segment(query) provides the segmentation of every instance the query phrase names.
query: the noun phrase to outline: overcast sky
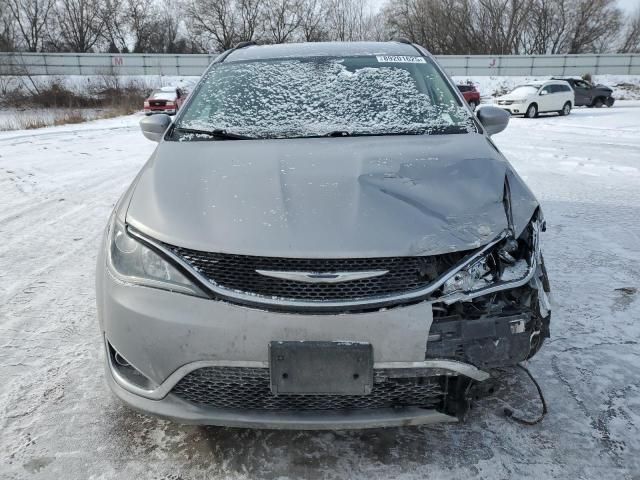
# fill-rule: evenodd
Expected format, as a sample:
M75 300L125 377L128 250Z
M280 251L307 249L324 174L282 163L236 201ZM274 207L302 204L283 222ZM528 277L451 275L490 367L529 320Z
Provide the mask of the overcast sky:
M640 4L639 0L618 0L618 5L619 3L620 7L630 12L632 12L640 6Z

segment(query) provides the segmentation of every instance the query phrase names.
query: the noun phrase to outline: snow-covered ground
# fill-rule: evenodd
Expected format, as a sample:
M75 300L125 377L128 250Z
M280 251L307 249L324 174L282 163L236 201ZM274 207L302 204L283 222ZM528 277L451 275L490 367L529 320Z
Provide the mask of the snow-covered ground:
M275 432L182 426L132 413L112 397L103 381L101 341L95 316L93 277L99 238L113 204L155 147L139 133L136 116L91 122L86 124L0 134L0 479L133 479L293 478L352 479L500 479L505 478L639 479L640 461L640 101L621 101L612 109L575 109L569 117L552 116L529 120L516 118L494 139L540 199L549 225L542 243L553 289L552 337L529 365L544 390L551 411L541 425L527 427L512 423L500 413L507 402L531 416L540 409L533 388L519 369L509 372L495 396L477 403L465 424L349 432Z

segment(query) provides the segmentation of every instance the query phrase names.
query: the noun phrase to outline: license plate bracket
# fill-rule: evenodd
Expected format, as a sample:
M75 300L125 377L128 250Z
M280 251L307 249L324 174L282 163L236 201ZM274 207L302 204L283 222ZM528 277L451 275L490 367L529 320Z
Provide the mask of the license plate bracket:
M373 382L373 350L370 343L315 341L271 341L269 347L271 390L273 394L304 394L365 395L371 393Z

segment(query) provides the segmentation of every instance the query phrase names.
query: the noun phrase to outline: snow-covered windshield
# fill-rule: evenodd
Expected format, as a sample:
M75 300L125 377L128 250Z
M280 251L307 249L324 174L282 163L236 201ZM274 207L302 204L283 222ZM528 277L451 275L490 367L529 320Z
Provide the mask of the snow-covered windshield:
M177 125L178 129L207 130L219 129L254 138L290 138L328 135L337 132L352 135L377 135L411 133L459 133L471 131L475 128L467 108L462 107L449 85L431 62L423 57L397 57L364 56L340 58L294 58L222 63L216 65L207 73L193 99ZM182 140L194 138L192 134L180 136Z
M511 94L509 95L516 96L526 96L537 93L539 87L530 85L523 85L517 87L509 93Z
M176 93L174 92L160 91L154 91L150 97L151 99L160 100L172 100L176 99Z

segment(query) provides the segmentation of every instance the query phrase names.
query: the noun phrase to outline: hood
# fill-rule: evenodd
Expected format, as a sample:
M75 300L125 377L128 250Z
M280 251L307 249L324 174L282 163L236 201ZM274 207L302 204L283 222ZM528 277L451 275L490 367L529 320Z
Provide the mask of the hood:
M528 97L534 96L534 93L527 95L521 93L515 94L510 92L510 93L497 97L497 99L502 100L516 100L530 98Z
M537 206L536 199L486 137L480 134L435 135L274 140L166 142L160 144L139 175L126 214L127 223L148 235L169 244L199 250L265 256L338 258L343 257L430 255L475 248L491 241L508 225L504 205L505 178L509 180L515 226L519 231L525 227Z

